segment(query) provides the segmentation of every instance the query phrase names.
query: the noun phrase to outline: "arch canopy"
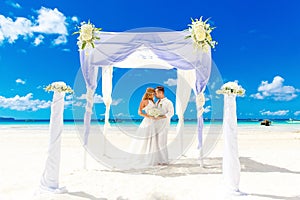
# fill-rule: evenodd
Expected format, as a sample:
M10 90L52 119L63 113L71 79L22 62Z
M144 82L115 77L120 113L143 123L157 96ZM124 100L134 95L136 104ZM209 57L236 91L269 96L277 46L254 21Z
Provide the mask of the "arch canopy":
M210 76L211 66L211 48L206 52L199 48L196 48L192 38L184 38L190 33L186 31L163 31L159 32L101 32L99 36L101 39L95 42L95 48L90 48L80 51L80 59L82 72L85 79L87 90L87 98L86 111L84 119L85 127L85 144L87 144L93 104L93 96L97 85L98 67L102 67L102 94L106 109L105 121L108 125L109 111L110 105L112 101L111 97L112 83L112 67L129 68L177 69L178 75L176 97L176 113L179 119L178 130L182 130L183 124L183 116L190 96L191 88L197 96L196 100L198 113L198 128L199 148L202 144L202 136L203 120L202 116L204 101L203 96L203 92Z

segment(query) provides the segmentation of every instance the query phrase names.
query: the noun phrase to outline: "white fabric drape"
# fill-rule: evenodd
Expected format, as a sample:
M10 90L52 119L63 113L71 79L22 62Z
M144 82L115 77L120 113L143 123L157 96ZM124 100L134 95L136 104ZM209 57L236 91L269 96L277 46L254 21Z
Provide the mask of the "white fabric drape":
M98 68L96 67L92 67L88 69L88 73L89 81L86 80L86 109L84 117L84 145L87 145L88 143L88 138L90 130L90 125L93 107L94 103L94 96L97 85Z
M184 114L190 98L191 91L192 87L195 91L194 86L195 88L196 77L195 70L182 70L178 69L177 72L177 81L176 98L176 102L175 109L179 120L177 126L177 130L176 128L177 135L180 135L180 152L183 153L183 139L184 119Z
M50 137L48 151L48 156L46 162L45 169L42 176L40 183L42 189L52 190L54 191L59 190L59 169L60 165L61 147L61 136L63 129L63 120L64 102L65 92L60 93L55 91L53 97L51 108L50 127Z
M112 96L111 98L112 92L112 83L113 71L113 67L111 66L105 66L107 67L102 67L102 90L103 100L106 107L105 116L105 127L109 127L110 126L109 119L110 106L112 102Z
M85 50L80 52L80 59L82 71L87 87L94 91L97 85L94 73L96 68L109 66L135 68L150 68L169 69L174 68L182 70L195 70L196 80L194 84L195 90L197 94L203 92L210 76L211 66L211 51L205 52L200 48L194 48L194 44L192 39L186 39L186 36L190 33L187 31L176 31L164 30L158 31L154 27L155 31L147 30L137 30L129 32L101 32L101 40L95 41L95 48L86 54ZM90 127L90 113L87 111L85 115L85 140L87 140ZM198 124L197 129L199 138L202 138L203 120L202 115L198 117ZM106 108L106 119L108 121L109 107L109 103L111 100L108 96ZM200 146L203 144L199 142Z
M238 155L238 151L237 130L237 126L236 103L236 95L232 94L224 94L224 107L223 130L224 141L223 164L223 176L225 184L225 187L228 191L235 192L239 191L240 171L240 163Z

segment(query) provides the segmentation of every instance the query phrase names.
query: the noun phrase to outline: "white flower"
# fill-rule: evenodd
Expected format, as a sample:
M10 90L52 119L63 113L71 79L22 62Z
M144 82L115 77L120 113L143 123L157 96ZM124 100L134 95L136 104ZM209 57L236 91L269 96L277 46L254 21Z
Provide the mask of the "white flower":
M243 89L239 84L238 86L237 82L228 82L224 84L221 88L221 89L216 91L217 94L235 94L239 96L243 96L245 93L245 89Z
M161 115L161 111L157 108L155 107L153 108L149 110L148 109L148 113L151 117L152 116L156 118Z
M190 35L186 36L186 40L188 38L192 38L196 47L201 48L204 52L208 52L209 48L215 48L215 46L217 43L217 42L212 40L211 33L214 28L215 30L215 27L211 27L210 24L207 23L209 19L202 21L202 17L201 15L200 19L196 19L195 22L192 18L192 24L187 25L191 28L189 28Z
M94 27L93 28L92 24L83 24L81 27L81 29L80 36L82 40L87 41L92 39L93 35L93 31Z
M201 41L200 42L205 40L206 36L206 33L204 28L202 24L197 24L193 26L193 30L196 37L197 41Z
M53 82L53 83L47 86L46 85L45 91L49 92L50 91L62 92L69 93L74 93L74 92L71 88L71 87L66 85L66 83L62 82Z
M95 28L95 27L89 20L88 23L82 22L80 28L79 26L79 31L73 33L73 35L75 34L79 34L78 40L77 44L79 48L79 50L82 50L86 48L94 48L95 46L94 42L96 41L94 40L100 40L100 36L99 38L98 35L102 29L100 28Z

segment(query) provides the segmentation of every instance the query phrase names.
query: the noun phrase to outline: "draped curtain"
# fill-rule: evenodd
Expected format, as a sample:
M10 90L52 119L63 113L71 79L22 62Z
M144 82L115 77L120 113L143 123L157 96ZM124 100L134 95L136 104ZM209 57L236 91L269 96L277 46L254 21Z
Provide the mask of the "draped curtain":
M85 125L85 143L87 143L90 124L91 109L93 105L91 95L94 94L97 84L97 72L96 67L103 67L104 73L102 72L107 82L101 84L107 85L111 88L111 80L112 76L111 72L112 66L117 67L137 68L148 67L146 68L170 69L170 66L179 70L194 70L195 78L193 89L194 88L197 95L201 94L204 91L210 75L211 65L211 51L203 52L201 49L195 48L192 39L184 39L189 33L185 31L168 31L164 32L123 32L119 33L113 32L101 32L100 37L100 41L95 41L95 48L88 51L80 51L80 57L82 72L85 79L87 90L87 98L90 98L87 103L84 121ZM111 100L111 89L108 89L106 87L102 87L105 98L106 112L108 113ZM201 144L199 144L200 148L202 144L202 136L203 120L202 115L198 116L198 138L201 138ZM135 55L135 59L130 62L126 62L133 55ZM178 111L181 117L185 110L185 108ZM134 60L143 61L138 66ZM142 49L143 53L137 54L136 51ZM201 107L197 106L198 111ZM107 113L105 118L109 117Z

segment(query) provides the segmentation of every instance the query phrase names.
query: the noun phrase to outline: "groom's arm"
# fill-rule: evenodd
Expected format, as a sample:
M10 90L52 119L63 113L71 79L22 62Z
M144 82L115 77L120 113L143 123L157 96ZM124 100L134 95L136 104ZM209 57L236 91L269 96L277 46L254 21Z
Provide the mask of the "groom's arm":
M174 109L173 105L171 101L168 101L165 105L165 107L167 111L165 114L165 115L160 116L158 119L162 119L166 118L171 119L171 118L174 114Z
M171 118L174 114L174 109L173 104L170 100L166 106L167 108L167 113L164 115L168 118L171 119Z

